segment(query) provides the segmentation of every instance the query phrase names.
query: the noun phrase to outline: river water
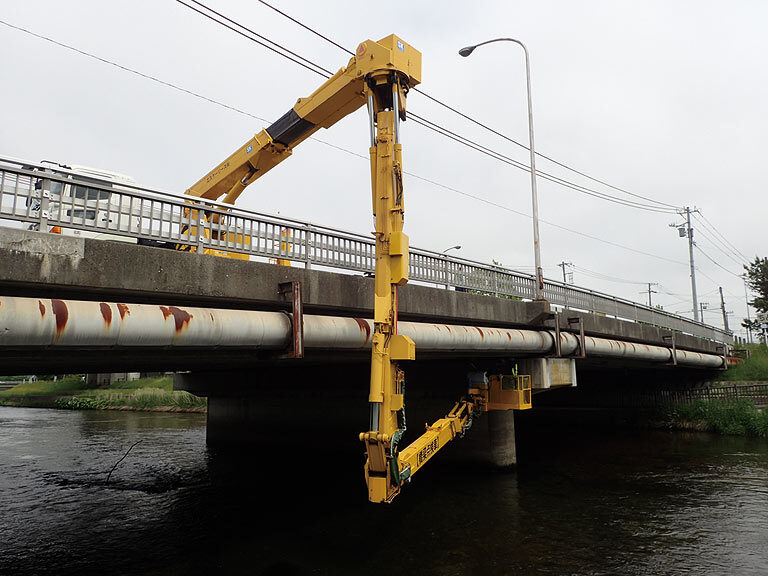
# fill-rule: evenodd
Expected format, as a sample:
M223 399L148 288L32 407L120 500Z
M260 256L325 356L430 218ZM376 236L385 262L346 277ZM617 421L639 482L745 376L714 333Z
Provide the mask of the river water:
M768 575L768 441L691 433L583 429L533 434L520 446L521 463L516 473L504 473L437 458L421 471L394 504L380 507L365 502L360 455L334 452L319 438L306 438L310 452L325 455L319 460L305 457L303 449L269 446L228 455L211 452L205 446L205 421L202 415L119 412L78 412L0 407L0 574L211 574L424 574L428 575L585 574L625 574ZM106 480L111 469L132 445L132 450Z

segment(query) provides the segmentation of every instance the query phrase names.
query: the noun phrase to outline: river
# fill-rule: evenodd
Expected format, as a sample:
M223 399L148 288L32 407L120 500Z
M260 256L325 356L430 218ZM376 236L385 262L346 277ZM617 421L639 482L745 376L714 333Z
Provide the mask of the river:
M434 459L392 505L378 506L365 502L360 459L325 448L321 439L308 438L308 448L326 455L319 461L272 446L229 454L214 453L205 446L205 420L203 415L92 411L78 412L0 407L0 574L152 574L491 575L534 574L571 575L623 574L768 575L768 441L693 433L591 429L545 434L521 445L521 463L516 473L505 473ZM107 476L132 445L131 452ZM285 459L296 465L285 469Z

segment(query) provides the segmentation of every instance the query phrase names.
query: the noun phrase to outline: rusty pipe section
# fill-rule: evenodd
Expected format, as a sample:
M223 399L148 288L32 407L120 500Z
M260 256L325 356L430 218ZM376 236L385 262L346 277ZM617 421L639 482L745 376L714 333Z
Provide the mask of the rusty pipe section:
M292 333L290 317L282 312L235 310L12 297L4 297L0 298L0 347L149 347L200 347L217 348L238 347L271 350L288 348ZM463 353L474 352L516 354L550 354L554 351L554 331L465 326L429 323L398 322L399 333L412 337L419 350ZM336 350L370 350L373 321L367 319L310 315L304 315L304 348ZM638 360L657 363L672 362L672 354L670 348L595 337L585 337L586 356ZM720 368L724 360L720 356L677 350L677 364L705 368ZM569 333L560 333L561 351L564 356L579 354L579 338Z
M143 347L198 346L214 348L236 346L270 349L282 349L289 345L291 330L291 321L285 314L278 312L253 312L233 310L67 300L12 297L0 297L0 346L15 347L58 346L85 347Z
M398 332L412 338L420 351L462 352L504 352L512 354L546 354L554 352L555 331L480 327L429 323L402 322L398 323ZM370 347L371 321L363 319L305 315L305 346L312 348L366 349ZM620 358L658 363L672 363L672 350L666 347L595 337L585 337L586 355L591 357ZM676 350L677 364L705 368L720 368L724 364L721 356L681 350ZM575 334L560 332L561 352L565 357L580 354L579 338Z
M586 356L609 358L622 358L661 363L667 363L672 362L672 350L666 347L609 339L585 336L585 342ZM676 362L681 365L704 368L722 368L724 359L720 356L676 349ZM561 351L564 356L573 355L579 353L579 339L576 335L569 333L561 333Z

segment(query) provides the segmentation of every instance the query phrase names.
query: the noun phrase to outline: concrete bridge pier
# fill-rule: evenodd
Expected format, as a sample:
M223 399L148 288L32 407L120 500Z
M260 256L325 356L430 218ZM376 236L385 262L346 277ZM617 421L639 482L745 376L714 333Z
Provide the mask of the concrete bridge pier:
M490 411L484 416L487 420L489 449L490 462L496 467L501 468L509 468L517 464L517 455L515 433L515 414L513 410L506 411Z
M249 372L221 371L177 373L174 387L208 398L207 431L207 444L214 448L245 446L275 448L274 452L297 454L296 450L321 453L330 448L348 453L363 452L357 436L368 427L368 391L369 367L367 363L350 363L331 366L300 366L260 367ZM460 370L441 361L442 366L426 363L418 368L411 366L408 372L410 377L406 395L407 431L404 442L410 443L423 433L425 423L431 423L447 414L466 387ZM516 465L515 419L513 411L492 411L477 419L467 436L450 444L440 458L458 463L507 468Z

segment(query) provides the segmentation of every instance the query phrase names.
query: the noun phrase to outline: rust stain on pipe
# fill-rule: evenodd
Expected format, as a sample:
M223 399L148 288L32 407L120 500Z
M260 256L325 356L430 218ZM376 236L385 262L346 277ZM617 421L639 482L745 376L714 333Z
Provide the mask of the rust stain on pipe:
M52 299L51 301L53 313L56 319L56 337L58 338L65 328L68 321L69 313L67 306L63 301L56 299Z
M107 326L111 326L112 316L112 309L107 303L101 302L99 305L102 316Z
M185 325L188 325L193 317L187 312L177 307L171 306L170 307L160 306L160 309L164 315L164 319L168 319L170 316L174 316L175 328L177 333L183 329Z
M365 332L366 337L365 338L365 342L367 342L370 336L370 326L365 319L358 318L354 318L360 328L361 332Z
M38 300L38 303L41 316L43 319L45 316L46 310L44 304L41 302L43 301Z
M124 320L126 315L130 315L130 310L128 306L126 304L122 303L117 303L116 305L118 309L121 319L122 320Z
M482 340L484 340L484 333L479 327L475 327L475 328L479 333Z

